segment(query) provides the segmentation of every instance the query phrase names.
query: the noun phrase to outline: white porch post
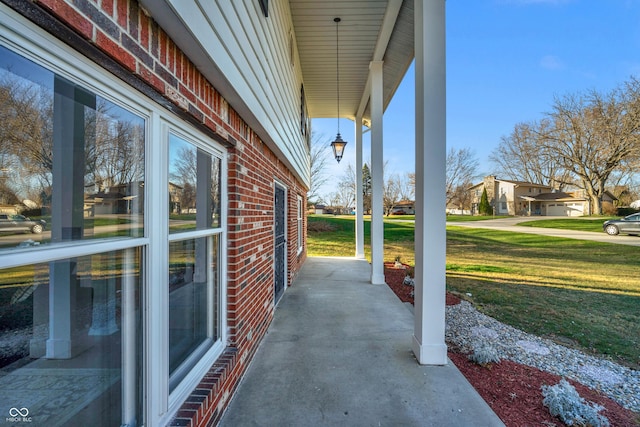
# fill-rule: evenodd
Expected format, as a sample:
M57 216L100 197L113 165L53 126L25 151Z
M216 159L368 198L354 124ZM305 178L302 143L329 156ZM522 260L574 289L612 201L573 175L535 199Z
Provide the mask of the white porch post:
M363 188L362 172L363 164L363 129L362 131L363 122L362 117L358 116L355 120L355 138L356 160L355 164L356 194L356 228L356 238L355 259L365 259L364 248L364 235Z
M447 364L447 348L445 343L446 247L445 180L446 146L446 78L445 55L445 0L415 0L414 13L415 36L416 144L416 167L415 272L415 325L413 343L413 350L419 364L438 365Z
M383 61L372 61L370 64L371 86L371 158L372 192L371 241L372 272L371 279L371 284L385 284L384 271L384 262L383 210L383 184L384 180L383 171Z

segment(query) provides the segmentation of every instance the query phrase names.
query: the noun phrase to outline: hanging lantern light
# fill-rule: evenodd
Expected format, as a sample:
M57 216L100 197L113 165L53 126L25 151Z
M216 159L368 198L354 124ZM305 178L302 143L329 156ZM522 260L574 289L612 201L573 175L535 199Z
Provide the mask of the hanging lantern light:
M338 162L342 159L347 142L343 140L340 134L340 97L339 74L339 61L338 48L339 44L338 29L338 25L342 18L337 17L333 19L336 24L336 88L337 110L337 135L335 140L331 144L335 158Z

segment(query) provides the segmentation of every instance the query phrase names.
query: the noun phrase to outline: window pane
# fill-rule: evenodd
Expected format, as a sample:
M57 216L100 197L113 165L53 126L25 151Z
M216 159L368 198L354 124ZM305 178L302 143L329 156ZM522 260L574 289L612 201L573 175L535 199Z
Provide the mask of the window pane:
M33 246L44 243L118 236L135 237L143 235L145 120L0 46L0 182L0 233L0 248Z
M172 388L184 377L191 364L183 365L196 351L198 355L208 349L205 343L211 344L218 336L217 292L218 288L218 235L207 237L171 242L170 247L169 278L169 351L171 382Z
M171 233L220 227L220 198L221 160L179 137L171 134L169 138L169 176L170 218L169 225Z
M214 157L212 159L212 169L211 173L212 177L211 194L212 201L213 205L213 216L212 227L221 227L221 163L221 159Z
M111 426L143 421L140 416L141 392L141 342L140 249L130 249L9 269L0 271L0 355L0 413L4 419L11 408L26 409L33 425L82 425L90 421L92 425Z

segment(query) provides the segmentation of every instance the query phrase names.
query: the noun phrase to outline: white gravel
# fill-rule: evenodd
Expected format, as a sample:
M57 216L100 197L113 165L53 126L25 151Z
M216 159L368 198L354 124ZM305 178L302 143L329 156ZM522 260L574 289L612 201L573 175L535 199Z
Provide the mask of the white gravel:
M498 352L501 358L537 368L544 371L575 380L591 388L598 390L632 411L640 412L640 371L625 367L608 360L588 355L575 349L571 349L548 340L529 334L507 325L481 313L465 300L459 304L446 307L446 341L466 352L471 352L474 341L490 342Z

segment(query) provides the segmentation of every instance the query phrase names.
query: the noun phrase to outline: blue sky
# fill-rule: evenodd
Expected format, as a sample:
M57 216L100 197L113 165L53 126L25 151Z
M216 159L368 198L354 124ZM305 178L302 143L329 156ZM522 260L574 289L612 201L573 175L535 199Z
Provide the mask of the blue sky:
M640 77L640 0L447 0L447 148L471 148L480 162L479 176L494 172L488 157L498 144L501 137L510 133L516 123L537 120L551 108L554 97L593 89L605 93L634 75ZM401 174L414 171L414 75L412 66L384 115L384 157L388 164L388 172ZM340 125L342 136L349 142L341 164L331 160L328 172L333 176L340 176L350 163L355 164L353 122L344 119ZM314 131L330 142L336 135L336 119L315 119L312 124ZM369 160L369 140L366 134L364 144L364 160Z

